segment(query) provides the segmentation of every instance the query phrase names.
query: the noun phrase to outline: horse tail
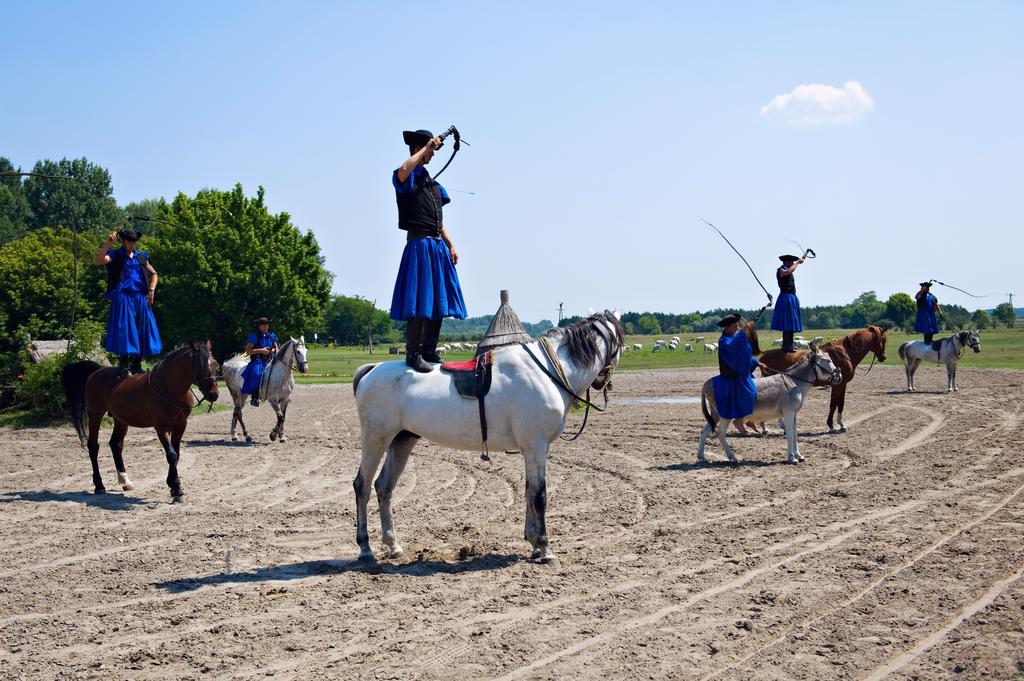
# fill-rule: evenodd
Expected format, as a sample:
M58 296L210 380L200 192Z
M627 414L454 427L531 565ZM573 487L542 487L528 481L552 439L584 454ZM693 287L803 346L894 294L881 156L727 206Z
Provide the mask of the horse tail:
M712 433L716 430L717 425L713 419L709 411L706 397L706 393L702 389L701 400L701 404L702 412L706 420L710 426Z
M376 364L364 364L357 369L354 375L353 382L353 393L356 394L361 379L378 365Z
M900 345L898 349L898 353L901 360L906 361L906 349L909 344L909 340Z
M86 414L87 404L85 388L87 380L93 373L102 367L94 361L81 361L66 365L61 372L61 382L73 424L83 447L86 447L87 437Z

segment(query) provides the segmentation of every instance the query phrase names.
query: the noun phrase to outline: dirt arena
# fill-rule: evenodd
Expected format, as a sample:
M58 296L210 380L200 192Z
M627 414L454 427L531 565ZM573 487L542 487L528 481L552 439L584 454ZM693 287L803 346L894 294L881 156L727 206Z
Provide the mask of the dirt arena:
M108 496L92 496L89 464L70 427L0 432L0 679L342 678L419 679L433 678L878 679L1018 678L1024 676L1024 426L1020 418L1024 373L960 368L960 394L943 395L944 370L921 368L916 395L901 394L902 369L888 364L854 380L847 402L848 434L826 434L827 392L815 390L800 418L802 465L786 466L783 437L734 439L743 465L727 466L716 443L708 448L717 465L695 466L700 407L647 398L695 396L708 370L670 370L617 375L612 406L574 444L555 443L549 468L549 533L561 568L531 564L523 537L523 464L519 455L493 454L493 462L421 442L396 492L396 528L408 555L370 568L356 563L352 486L358 458L358 424L350 385L300 386L289 413L288 444L270 444L271 411L248 412L260 442L250 447L226 441L229 411L196 417L186 434L181 473L187 503L170 505L163 458L152 432L131 430L124 457L137 490L121 494L105 442L100 455ZM379 548L376 498L371 499L371 541Z

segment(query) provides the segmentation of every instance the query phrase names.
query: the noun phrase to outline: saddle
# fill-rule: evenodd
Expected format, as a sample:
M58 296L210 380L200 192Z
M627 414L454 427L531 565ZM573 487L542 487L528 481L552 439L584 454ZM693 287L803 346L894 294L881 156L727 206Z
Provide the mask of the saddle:
M441 365L441 370L452 375L453 383L459 395L465 399L478 399L481 431L484 448L483 458L489 460L487 445L487 429L485 405L485 397L489 391L491 385L493 364L493 352L489 351L479 356L465 362L446 362Z
M941 352L941 348L944 340L931 341L931 349L939 353Z

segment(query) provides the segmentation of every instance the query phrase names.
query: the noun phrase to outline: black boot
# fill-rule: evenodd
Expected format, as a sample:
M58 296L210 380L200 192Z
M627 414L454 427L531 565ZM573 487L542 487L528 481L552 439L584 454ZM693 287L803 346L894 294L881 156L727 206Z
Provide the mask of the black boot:
M421 339L425 320L421 318L412 318L407 321L406 332L406 364L416 371L424 373L429 373L432 369L431 365L426 362L420 353Z
M131 375L131 363L129 355L119 355L117 365L120 370L119 378L124 378Z
M794 331L783 331L783 335L782 350L787 353L795 351L794 336Z
M435 363L440 363L443 361L436 351L443 319L428 319L423 321L423 327L420 348L420 353L422 357L426 362Z
M137 355L131 355L130 367L129 367L131 374L139 374L144 373L141 363L141 356Z
M934 334L930 333L925 333L924 336L924 342L925 342L930 345L933 341Z

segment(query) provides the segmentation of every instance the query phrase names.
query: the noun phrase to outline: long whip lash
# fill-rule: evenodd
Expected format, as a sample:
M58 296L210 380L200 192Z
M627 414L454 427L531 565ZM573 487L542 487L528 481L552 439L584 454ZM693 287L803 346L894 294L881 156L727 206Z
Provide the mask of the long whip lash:
M976 298L983 298L990 297L995 294L976 295L969 292L961 288L951 285L945 283L941 281L934 279L930 279L929 281L940 285L949 288L959 291L971 297Z
M772 295L757 276L755 272L746 259L740 252L718 228L705 219L701 218L702 222L719 234L719 235L740 258L744 263L761 288L765 293L768 299L768 305L772 304L773 299Z

